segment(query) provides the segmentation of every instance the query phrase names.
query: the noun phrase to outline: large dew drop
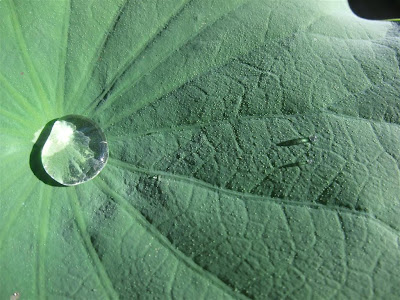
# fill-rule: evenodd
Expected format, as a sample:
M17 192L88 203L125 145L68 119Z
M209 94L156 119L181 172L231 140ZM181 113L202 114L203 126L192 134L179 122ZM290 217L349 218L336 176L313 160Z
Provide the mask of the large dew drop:
M108 158L108 145L104 134L97 124L87 118L76 115L69 115L59 119L55 122L49 135L42 149L41 156L44 169L51 177L59 183L66 186L77 185L88 181L94 178L104 167Z

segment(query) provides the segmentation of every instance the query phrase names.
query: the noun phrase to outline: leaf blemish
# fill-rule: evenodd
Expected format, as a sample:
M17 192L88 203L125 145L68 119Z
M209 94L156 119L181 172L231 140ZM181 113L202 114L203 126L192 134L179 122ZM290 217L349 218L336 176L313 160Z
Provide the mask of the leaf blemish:
M317 136L315 135L310 135L312 136L302 138L298 138L285 141L278 143L277 146L292 146L296 145L313 143L317 140Z

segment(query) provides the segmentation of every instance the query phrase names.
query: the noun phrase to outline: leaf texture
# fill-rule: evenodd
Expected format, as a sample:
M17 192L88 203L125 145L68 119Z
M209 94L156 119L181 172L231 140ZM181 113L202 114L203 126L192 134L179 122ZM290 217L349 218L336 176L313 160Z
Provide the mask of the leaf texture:
M2 144L0 172L0 298L7 299L16 291L25 299L159 299L394 299L400 297L399 213L400 209L400 29L395 23L363 20L352 14L345 1L200 0L152 1L113 0L87 1L1 0L0 5L0 132ZM74 187L54 187L41 182L30 169L29 160L35 138L48 121L69 114L81 114L95 120L105 131L110 147L110 158L107 166L93 181Z

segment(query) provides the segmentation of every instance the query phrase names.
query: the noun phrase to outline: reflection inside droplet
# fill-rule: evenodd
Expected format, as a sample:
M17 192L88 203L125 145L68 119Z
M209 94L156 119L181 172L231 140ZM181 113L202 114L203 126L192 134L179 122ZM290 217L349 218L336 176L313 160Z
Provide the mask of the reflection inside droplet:
M47 139L42 149L41 156L43 166L48 175L61 184L69 186L83 183L94 178L104 167L108 158L108 145L104 134L98 125L89 119L78 115L69 115L59 119L55 122Z

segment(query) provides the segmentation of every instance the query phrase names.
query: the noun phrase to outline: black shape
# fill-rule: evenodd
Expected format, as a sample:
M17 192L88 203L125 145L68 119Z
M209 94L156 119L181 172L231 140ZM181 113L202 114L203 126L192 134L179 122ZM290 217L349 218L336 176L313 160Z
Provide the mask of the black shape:
M374 20L400 19L400 0L348 0L349 5L352 11L358 16L362 18Z
M46 184L57 187L66 187L59 183L49 176L45 170L41 158L41 152L44 145L47 139L51 132L52 128L54 124L58 119L54 119L47 123L38 138L35 144L33 145L31 153L29 162L30 168L35 176L41 181Z

